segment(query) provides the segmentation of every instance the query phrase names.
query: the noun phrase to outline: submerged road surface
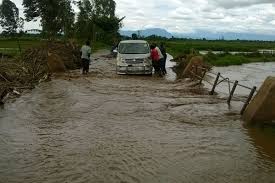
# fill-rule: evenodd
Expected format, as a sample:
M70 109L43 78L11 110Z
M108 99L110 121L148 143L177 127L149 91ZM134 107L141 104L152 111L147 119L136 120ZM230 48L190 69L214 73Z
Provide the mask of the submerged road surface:
M58 77L50 82L41 84L37 88L11 103L0 109L0 183L20 182L71 183L85 182L104 183L144 183L221 182L275 182L275 130L269 127L252 129L243 127L238 115L241 104L235 101L233 106L229 109L225 103L224 99L207 95L203 89L193 86L193 83L175 82L158 77L136 76L115 76L114 60L95 55L96 59L92 67L92 74L86 77L80 76L78 71L66 76Z

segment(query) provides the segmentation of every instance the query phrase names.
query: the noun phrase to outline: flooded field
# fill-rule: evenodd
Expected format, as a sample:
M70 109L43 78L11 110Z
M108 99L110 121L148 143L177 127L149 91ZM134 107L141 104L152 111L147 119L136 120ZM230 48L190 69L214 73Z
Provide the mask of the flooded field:
M92 66L92 73L86 77L79 76L79 70L66 76L60 76L50 82L43 83L31 92L25 94L14 102L6 105L0 111L0 182L44 182L48 183L59 182L87 182L150 183L161 182L166 183L201 182L275 182L275 128L266 127L258 128L244 128L239 113L242 104L236 100L230 109L223 98L207 95L207 91L191 83L173 81L173 73L169 73L168 79L148 76L115 76L114 60L103 58L98 53Z

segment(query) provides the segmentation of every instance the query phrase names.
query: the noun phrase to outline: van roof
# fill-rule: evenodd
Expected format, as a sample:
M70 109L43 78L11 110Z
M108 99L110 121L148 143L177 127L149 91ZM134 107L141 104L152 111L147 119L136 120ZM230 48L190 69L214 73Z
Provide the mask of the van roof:
M119 42L121 43L149 43L147 41L143 40L125 40L123 41Z

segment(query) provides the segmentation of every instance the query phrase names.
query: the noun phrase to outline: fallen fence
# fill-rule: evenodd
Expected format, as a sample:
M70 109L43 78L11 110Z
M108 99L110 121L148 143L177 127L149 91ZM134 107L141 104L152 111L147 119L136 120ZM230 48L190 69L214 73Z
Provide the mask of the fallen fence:
M228 99L227 100L228 105L230 105L235 93L237 87L241 87L246 89L250 91L249 95L247 96L243 106L241 110L240 114L243 115L247 107L252 99L254 95L257 91L257 87L250 87L240 84L239 81L232 81L227 77L222 76L220 72L218 73L213 72L208 68L196 66L193 66L190 72L194 78L198 79L200 84L204 81L211 85L213 87L212 88L209 94L214 96L217 86L224 82L228 83L229 95ZM206 74L209 73L215 76L215 80L214 83L212 83L205 78ZM233 86L231 89L231 85L233 84Z

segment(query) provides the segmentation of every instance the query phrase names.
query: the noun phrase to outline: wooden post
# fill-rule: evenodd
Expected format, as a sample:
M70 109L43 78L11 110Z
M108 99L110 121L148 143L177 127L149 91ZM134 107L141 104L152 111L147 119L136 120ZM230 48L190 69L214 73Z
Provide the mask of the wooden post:
M212 89L210 93L210 95L214 95L215 89L217 85L221 74L219 72L216 78L215 82Z
M192 66L191 75L192 79L191 77L192 81L194 81L196 77L195 70L196 69L194 65Z
M246 109L254 95L255 91L256 93L257 87L253 87L253 88L250 93L247 100L244 105L241 111L241 115L243 115Z
M230 93L230 95L227 101L227 102L230 106L231 101L235 91L238 84L238 81L235 81L234 85Z
M199 84L202 84L202 82L207 72L207 69L205 69L201 78Z

